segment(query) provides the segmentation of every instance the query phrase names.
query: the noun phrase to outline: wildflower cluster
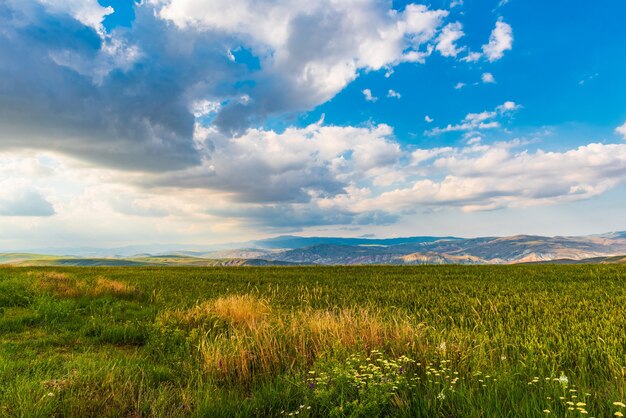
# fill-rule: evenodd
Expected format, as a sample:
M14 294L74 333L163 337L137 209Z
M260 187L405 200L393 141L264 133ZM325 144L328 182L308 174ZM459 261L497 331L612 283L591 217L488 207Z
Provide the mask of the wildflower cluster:
M551 404L550 408L543 409L544 414L549 414L553 411L562 411L571 414L577 414L583 416L589 416L588 403L592 397L591 393L577 389L575 384L571 384L568 377L563 373L558 377L546 377L542 379L535 377L529 383L529 385L538 386L541 380L545 381L546 385L542 389L552 393L560 393L558 397L547 396L546 400ZM552 386L554 384L558 385L556 387Z
M345 361L327 360L318 363L319 370L310 370L306 379L310 394L310 398L315 403L324 405L327 410L342 413L381 413L394 404L400 402L408 392L416 387L415 367L417 362L405 356L394 359L386 358L379 350L372 350L367 356L362 354L352 354ZM335 404L337 399L342 400L339 404Z
M408 377L407 372L410 366L416 362L403 355L397 359L386 359L379 350L373 350L368 357L358 354L352 354L343 364L339 363L332 366L331 370L318 372L314 371L309 372L308 382L311 389L329 387L342 383L347 383L358 392L373 387L384 388L386 393L395 393L401 388L409 386L412 379Z

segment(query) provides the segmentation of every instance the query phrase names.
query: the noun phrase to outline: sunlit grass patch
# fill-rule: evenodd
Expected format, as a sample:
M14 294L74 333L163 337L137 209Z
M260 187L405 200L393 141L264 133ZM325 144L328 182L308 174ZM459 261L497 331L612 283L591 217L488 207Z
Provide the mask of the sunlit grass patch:
M188 309L183 309L167 310L161 313L159 320L162 323L173 323L188 328L198 328L215 327L216 322L236 327L254 328L259 325L267 319L271 311L270 305L267 301L256 298L250 295L231 295L200 303Z
M227 320L236 325L244 325L252 328L257 324L264 321L270 313L270 308L267 302L250 295L232 295L234 296L221 297L214 301L212 305L216 315L221 319Z
M138 291L133 286L116 280L112 280L102 276L98 276L95 281L76 278L64 273L53 271L43 271L39 272L29 272L29 276L34 278L33 287L36 290L51 294L63 298L98 297L106 296L127 297L137 295Z
M318 310L307 308L291 311L272 309L267 301L260 300L250 295L239 295L220 298L199 304L189 309L166 312L160 317L163 324L173 321L186 327L196 327L195 342L201 363L207 373L229 380L249 383L255 375L274 375L294 367L310 364L323 354L331 352L343 352L359 348L366 349L383 348L392 352L403 353L423 346L423 325L401 316L385 316L382 312L360 308L349 308L332 310Z
M96 297L101 296L109 295L114 296L119 296L126 297L135 295L139 292L132 286L128 284L119 281L108 279L102 276L98 277L94 287L89 290L88 295Z
M67 274L53 271L42 271L40 272L29 272L29 276L34 277L33 287L37 290L47 293L50 293L63 298L76 298L84 295L87 288L85 282L77 280L71 277Z

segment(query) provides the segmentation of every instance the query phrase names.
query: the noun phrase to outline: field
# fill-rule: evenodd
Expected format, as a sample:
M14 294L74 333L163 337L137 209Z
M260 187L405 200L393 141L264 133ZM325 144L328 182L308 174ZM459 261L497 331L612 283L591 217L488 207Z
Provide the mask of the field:
M568 266L326 267L108 267L0 268L0 416L49 417L123 416L127 417L232 416L392 416L454 417L623 416L626 402L626 267L618 265Z

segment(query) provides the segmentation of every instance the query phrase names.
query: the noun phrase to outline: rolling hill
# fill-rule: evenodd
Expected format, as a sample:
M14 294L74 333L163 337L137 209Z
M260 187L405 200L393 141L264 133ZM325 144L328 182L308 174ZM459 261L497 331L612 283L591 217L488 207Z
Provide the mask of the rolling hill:
M58 265L63 266L254 266L388 264L399 265L430 264L504 264L527 263L619 263L626 251L626 232L615 232L606 234L574 237L548 237L532 235L520 235L505 237L483 237L466 239L454 237L413 237L384 239L283 236L247 244L239 248L231 248L231 243L221 250L209 249L204 251L198 246L161 253L143 252L128 256L47 255L23 253L10 253L0 254L0 263L27 266ZM97 249L90 249L90 253L98 253Z

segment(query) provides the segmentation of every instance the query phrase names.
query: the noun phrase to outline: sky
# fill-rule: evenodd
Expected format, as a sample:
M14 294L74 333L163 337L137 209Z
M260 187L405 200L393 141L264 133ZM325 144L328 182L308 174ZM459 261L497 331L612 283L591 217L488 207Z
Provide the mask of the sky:
M0 0L0 250L52 247L98 246L103 247L157 243L208 244L244 241L277 235L362 236L456 235L466 237L522 234L577 235L626 230L626 24L626 2L612 0L553 2L538 0L434 0L427 3L397 0Z

